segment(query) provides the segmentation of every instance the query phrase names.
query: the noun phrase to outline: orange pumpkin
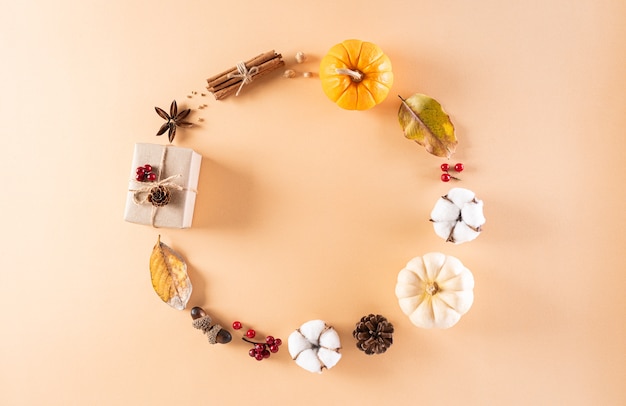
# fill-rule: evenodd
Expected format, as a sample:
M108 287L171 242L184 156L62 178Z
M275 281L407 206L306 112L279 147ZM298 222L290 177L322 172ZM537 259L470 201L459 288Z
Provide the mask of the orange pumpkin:
M348 110L367 110L382 102L386 98L393 83L393 77L391 61L378 46L372 43L358 40L347 40L332 47L322 60L320 66L320 77L323 89L326 95L339 106Z

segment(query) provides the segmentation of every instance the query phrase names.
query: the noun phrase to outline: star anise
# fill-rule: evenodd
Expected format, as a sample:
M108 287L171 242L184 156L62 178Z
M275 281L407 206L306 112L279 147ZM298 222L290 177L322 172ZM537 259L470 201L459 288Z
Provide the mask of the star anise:
M157 114L167 121L160 128L156 135L159 136L168 131L168 137L170 144L174 140L177 127L190 128L193 124L184 120L189 114L192 109L188 109L178 112L176 100L173 100L170 107L170 114L158 107L155 107Z

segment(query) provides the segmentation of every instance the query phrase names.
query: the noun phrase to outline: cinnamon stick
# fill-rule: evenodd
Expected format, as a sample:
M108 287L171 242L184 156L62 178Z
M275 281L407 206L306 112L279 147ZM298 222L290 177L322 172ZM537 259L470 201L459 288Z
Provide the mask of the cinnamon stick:
M238 68L234 67L211 77L207 81L208 83L207 90L214 94L214 97L218 100L225 98L238 90L243 80L241 77L232 77L239 74ZM264 76L274 70L285 65L281 55L273 50L259 55L245 62L245 66L248 71L254 67L258 70L251 77L254 79Z
M272 50L256 56L253 58L245 62L246 67L249 69L254 66L259 65L273 58L278 57L282 57L278 54L276 54L274 50ZM237 69L238 68L234 67L227 70L207 79L207 81L211 86L211 83L217 85L229 79L228 77L230 74L234 74L238 73Z
M229 86L212 92L216 100L220 100L233 94L238 91L241 84L241 80ZM267 74L271 73L270 69L263 72L255 75L254 76L255 79L259 77L265 76Z
M258 70L252 77L255 79L279 67L284 65L284 61L277 58L275 58L267 61L256 66ZM219 83L214 83L209 85L208 89L212 91L217 91L230 86L234 84L238 84L242 81L242 77L232 77L228 79ZM238 71L235 71L233 74L237 75Z

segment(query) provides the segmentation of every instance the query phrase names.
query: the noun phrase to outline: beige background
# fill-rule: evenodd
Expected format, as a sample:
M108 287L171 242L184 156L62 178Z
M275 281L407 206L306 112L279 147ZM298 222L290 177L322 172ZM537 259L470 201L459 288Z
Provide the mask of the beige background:
M513 405L626 405L626 262L623 258L626 193L623 187L626 114L626 4L623 0L461 1L281 1L256 2L76 0L26 1L2 3L0 80L2 204L0 403L5 405L334 404ZM211 96L186 98L192 91L203 92L206 78L257 54L275 48L294 69L316 71L319 60L330 46L350 37L376 42L392 58L396 80L390 98L370 112L345 112L327 100L317 79L282 79L279 74L250 85L241 96L217 102ZM161 302L151 288L147 262L159 232L163 241L185 256L195 289L189 306L200 305L225 326L238 319L262 333L283 338L305 321L320 317L336 327L342 337L343 360L320 376L308 373L290 361L286 346L267 362L252 361L238 335L228 346L212 346L192 327L189 311L178 312ZM195 128L179 132L174 144L193 148L204 156L193 228L188 230L155 229L123 222L122 215L134 142L167 142L153 135L162 122L152 107L167 107L173 98L193 109ZM422 92L438 99L452 116L461 145L450 163L465 162L462 184L485 201L486 228L478 240L455 247L436 237L427 218L435 201L453 185L438 181L440 160L404 138L396 120L398 97ZM413 327L400 310L394 295L395 276L409 259L434 250L456 256L475 273L475 305L456 327L441 332ZM368 357L357 350L350 334L358 318L371 312L385 314L396 326L395 343L385 355ZM310 55L309 63L296 66L293 57L299 49Z

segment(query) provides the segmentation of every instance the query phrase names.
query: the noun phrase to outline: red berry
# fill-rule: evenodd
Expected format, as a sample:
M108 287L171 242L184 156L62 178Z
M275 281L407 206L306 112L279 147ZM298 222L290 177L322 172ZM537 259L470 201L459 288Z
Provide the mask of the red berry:
M265 345L263 344L258 343L256 344L255 344L254 348L257 352L261 352L265 349Z
M269 351L272 353L277 353L279 350L279 346L275 344L269 346Z
M249 356L251 357L255 357L256 355L256 351L254 349L250 349L249 352Z
M447 163L442 163L440 167L442 171L447 172L449 169L449 164Z
M156 181L156 174L155 174L151 172L149 173L147 173L146 176L149 181L152 182Z
M459 172L463 171L464 167L465 166L461 163L457 163L456 165L455 163L454 170L458 172Z
M271 343L272 345L275 341L274 337L270 335L271 336L267 336L265 340L267 344L271 345Z
M242 323L239 321L234 321L232 324L233 329L238 330L242 328Z
M254 354L256 355L254 356L256 360L261 361L265 358L264 357L262 353L256 353L258 354Z
M443 173L441 176L441 180L444 182L449 182L452 177L447 173Z
M269 358L271 354L270 355L270 351L266 350L265 349L262 353L262 357L265 358Z
M275 338L274 343L276 346L280 346L282 344L282 340L279 338Z
M145 173L145 169L142 167L138 167L136 170L136 174L138 175L142 175L142 177Z
M254 338L256 334L255 330L251 329L248 329L246 333L246 337L250 338Z
M144 168L146 172L151 172L153 168L152 167L151 165L147 164L142 168Z

